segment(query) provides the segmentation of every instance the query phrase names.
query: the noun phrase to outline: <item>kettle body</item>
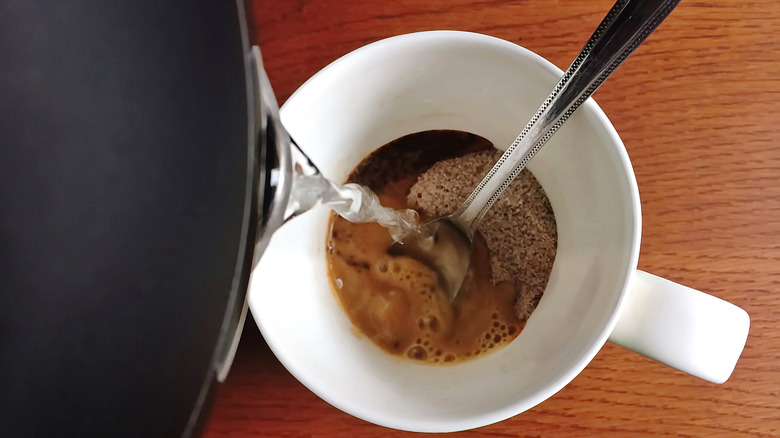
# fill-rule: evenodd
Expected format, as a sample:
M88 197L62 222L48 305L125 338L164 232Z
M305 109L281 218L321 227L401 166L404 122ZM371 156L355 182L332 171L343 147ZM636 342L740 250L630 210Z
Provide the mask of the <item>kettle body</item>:
M243 2L140 1L111 3L10 0L0 15L0 96L0 369L0 436L191 436L199 434L215 386L226 377L246 312L245 293L252 264L283 217L292 166L289 141L279 123L275 102L257 51L250 47Z

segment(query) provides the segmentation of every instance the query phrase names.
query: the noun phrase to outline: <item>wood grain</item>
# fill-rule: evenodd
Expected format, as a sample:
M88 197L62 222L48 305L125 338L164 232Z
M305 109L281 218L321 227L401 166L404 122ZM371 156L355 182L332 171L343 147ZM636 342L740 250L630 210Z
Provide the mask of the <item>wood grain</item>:
M780 154L780 3L775 0L684 1L647 41L594 96L623 138L635 169L641 195L644 221L640 268L713 294L745 308L752 318L747 346L730 380L722 385L709 384L608 343L579 377L552 398L533 409L508 420L458 435L469 437L510 436L590 437L595 436L780 437ZM455 29L485 33L523 45L565 69L613 2L609 0L457 0L401 1L311 0L285 1L255 0L248 5L254 38L262 46L267 70L281 103L313 73L337 58L361 46L386 37L420 30ZM217 397L205 437L222 438L273 436L396 436L412 435L379 427L354 418L326 404L297 382L272 355L252 321L248 321L232 372Z

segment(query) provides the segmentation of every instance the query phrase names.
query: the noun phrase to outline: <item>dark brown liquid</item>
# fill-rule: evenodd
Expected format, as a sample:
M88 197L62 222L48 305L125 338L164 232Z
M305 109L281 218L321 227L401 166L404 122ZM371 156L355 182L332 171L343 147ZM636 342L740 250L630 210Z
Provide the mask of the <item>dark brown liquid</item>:
M390 353L429 363L455 362L475 357L505 345L517 336L525 324L515 316L516 290L510 282L491 285L489 253L481 238L476 239L469 272L461 290L453 303L447 299L435 272L416 260L406 257L388 255L388 249L393 242L386 229L376 224L354 224L334 215L331 220L327 260L332 285L352 323L378 345ZM350 176L349 181L367 185L378 194L383 205L395 208L407 208L406 194L418 176L437 161L492 147L489 141L475 135L456 131L429 131L407 136L385 145L365 160Z

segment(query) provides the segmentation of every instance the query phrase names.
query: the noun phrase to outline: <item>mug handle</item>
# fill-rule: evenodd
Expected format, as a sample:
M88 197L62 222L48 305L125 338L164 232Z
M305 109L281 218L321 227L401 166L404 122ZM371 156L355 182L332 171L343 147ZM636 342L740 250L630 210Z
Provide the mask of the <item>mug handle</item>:
M751 322L746 311L724 300L642 271L636 271L616 326L609 338L611 342L694 376L716 383L723 383L729 378L744 347Z

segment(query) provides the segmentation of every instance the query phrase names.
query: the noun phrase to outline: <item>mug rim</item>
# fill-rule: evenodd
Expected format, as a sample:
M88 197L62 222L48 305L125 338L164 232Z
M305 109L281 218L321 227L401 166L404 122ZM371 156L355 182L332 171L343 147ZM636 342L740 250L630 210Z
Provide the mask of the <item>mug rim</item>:
M320 398L341 410L369 422L392 428L413 431L444 432L476 428L509 418L532 408L555 394L575 378L592 360L608 339L614 328L625 303L629 285L638 264L641 235L641 207L636 179L626 150L617 132L603 111L590 97L581 107L581 111L589 111L607 135L614 146L627 181L631 204L633 233L631 237L629 258L619 286L620 292L616 304L606 323L578 361L569 364L567 372L563 373L555 382L533 396L494 412L488 417L471 417L447 424L429 424L423 425L408 421L404 424L345 400L320 389L318 383L311 381L286 365L284 350L272 342L268 342L269 347L292 375ZM396 44L410 44L422 40L460 40L483 43L508 49L536 64L559 79L564 72L541 56L517 44L498 38L478 33L448 30L435 30L404 34L387 38L365 45L338 58L313 75L298 88L281 108L282 116L288 103L294 100L317 82L319 77L357 57L379 51ZM262 331L263 323L255 319Z

